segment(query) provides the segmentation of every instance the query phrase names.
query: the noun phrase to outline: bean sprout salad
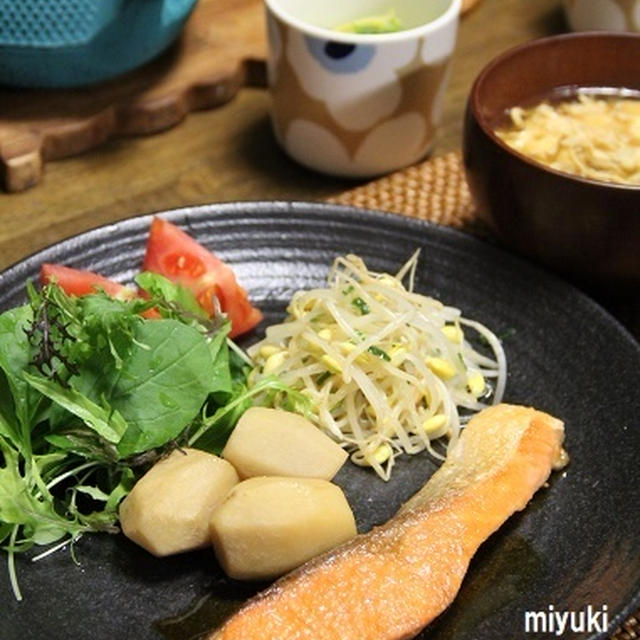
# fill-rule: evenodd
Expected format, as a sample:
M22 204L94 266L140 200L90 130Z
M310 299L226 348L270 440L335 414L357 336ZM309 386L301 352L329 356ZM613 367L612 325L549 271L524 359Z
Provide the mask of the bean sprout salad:
M463 317L460 310L413 290L419 252L417 250L395 275L370 271L360 257L352 255L337 258L328 276L328 287L296 292L292 298L285 321L267 329L265 339L251 347L248 352L256 364L248 379L255 385L264 377L275 374L285 383L309 398L312 409L309 418L350 452L352 461L359 465L372 467L381 478L388 480L396 458L400 453L414 454L426 450L435 458L444 459L447 446L455 442L463 425L473 413L502 399L506 377L506 360L500 339L482 323Z

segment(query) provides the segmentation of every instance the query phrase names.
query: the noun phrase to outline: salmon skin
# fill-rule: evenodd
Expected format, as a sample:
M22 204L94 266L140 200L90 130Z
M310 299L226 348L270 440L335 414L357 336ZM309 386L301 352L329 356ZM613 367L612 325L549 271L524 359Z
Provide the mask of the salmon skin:
M422 488L386 523L308 562L279 580L247 603L208 638L214 640L396 640L412 638L444 610L455 598L472 557L480 545L516 511L523 509L566 455L562 448L564 429L561 421L535 409L502 404L484 410L472 418L442 465Z

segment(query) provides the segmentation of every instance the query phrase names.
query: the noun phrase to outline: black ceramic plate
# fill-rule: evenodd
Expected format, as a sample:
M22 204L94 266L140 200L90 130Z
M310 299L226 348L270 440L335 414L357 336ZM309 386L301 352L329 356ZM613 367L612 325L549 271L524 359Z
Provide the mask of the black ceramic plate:
M254 203L199 207L164 214L231 263L255 302L266 312L266 323L280 319L293 290L321 284L334 257L350 251L363 256L374 270L395 271L418 245L422 250L417 288L456 306L503 336L510 369L505 400L538 406L564 419L571 463L565 473L555 475L524 512L512 518L475 556L457 601L419 638L469 640L525 637L524 611L585 611L590 604L594 613L606 606L611 630L640 602L640 466L640 394L638 390L640 351L637 343L600 307L565 283L496 248L459 233L401 217L315 204ZM157 560L119 536L104 535L84 537L76 546L77 567L64 550L34 565L21 556L17 567L25 601L14 602L5 572L0 572L0 639L38 639L191 638L214 625L236 602L250 595L255 588L225 580L210 551ZM43 260L94 270L127 282L139 268L150 220L147 216L94 230L37 254L5 272L0 279L0 309L22 302L25 279L35 276ZM384 521L433 473L434 465L422 456L398 463L391 482L384 484L367 471L348 465L337 477L349 496L362 531ZM572 638L601 638L607 635L592 626L591 631L563 635ZM245 340L256 340L263 327Z

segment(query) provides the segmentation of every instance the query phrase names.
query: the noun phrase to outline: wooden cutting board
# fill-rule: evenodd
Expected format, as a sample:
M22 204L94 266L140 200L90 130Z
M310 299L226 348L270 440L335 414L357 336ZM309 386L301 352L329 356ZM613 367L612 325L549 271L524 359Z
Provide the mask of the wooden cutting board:
M32 90L0 88L0 184L9 192L22 191L39 183L46 162L87 151L116 135L136 135L151 134L176 125L191 111L216 107L232 99L242 86L265 86L266 41L263 0L200 0L187 23L179 41L160 57L133 72L97 86L70 90ZM472 8L480 0L463 0L463 13Z
M261 0L200 0L189 20L179 41L160 57L135 71L103 84L87 88L68 90L0 90L0 176L6 191L21 191L37 184L40 180L45 162L86 151L115 135L152 134L179 123L190 111L215 107L232 99L240 87L247 84L264 84L263 60L266 48Z

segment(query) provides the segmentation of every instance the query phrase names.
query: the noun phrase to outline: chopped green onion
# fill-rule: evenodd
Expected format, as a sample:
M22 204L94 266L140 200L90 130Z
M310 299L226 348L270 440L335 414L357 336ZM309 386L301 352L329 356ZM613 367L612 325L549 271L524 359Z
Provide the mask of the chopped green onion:
M391 359L388 353L385 351L374 345L373 345L368 348L369 352L374 355L384 360L389 362Z
M366 315L370 313L370 307L361 297L357 297L353 299L351 304L355 307L360 311L361 315Z

